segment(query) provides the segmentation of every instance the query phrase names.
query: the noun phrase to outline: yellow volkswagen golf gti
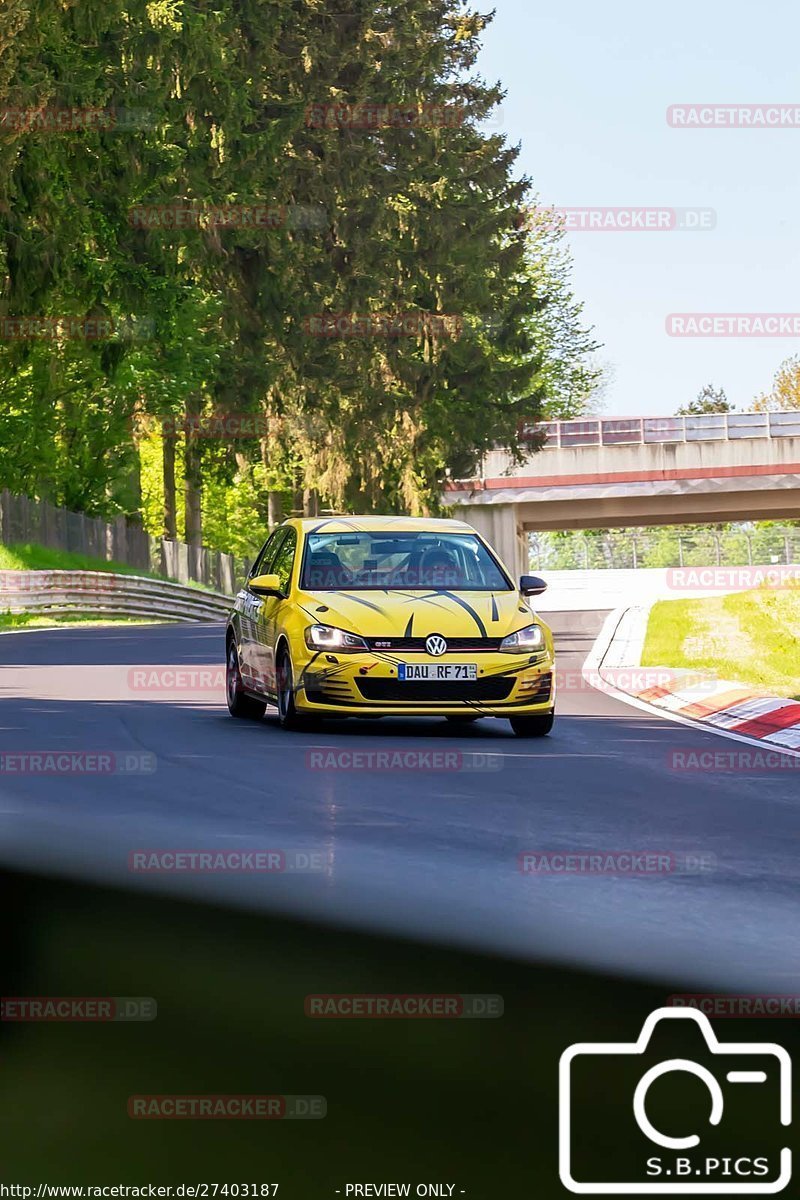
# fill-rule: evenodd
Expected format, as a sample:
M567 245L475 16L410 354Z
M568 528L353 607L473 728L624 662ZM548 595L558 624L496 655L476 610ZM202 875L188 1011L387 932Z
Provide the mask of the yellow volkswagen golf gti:
M226 632L226 689L229 712L236 718L261 718L269 701L275 702L282 727L300 729L326 717L440 716L457 722L492 717L509 719L516 735L538 738L551 732L555 706L552 632L531 608L528 598L544 592L546 584L536 576L522 576L517 586L493 551L474 529L458 520L393 517L291 518L274 531L258 555L230 615Z

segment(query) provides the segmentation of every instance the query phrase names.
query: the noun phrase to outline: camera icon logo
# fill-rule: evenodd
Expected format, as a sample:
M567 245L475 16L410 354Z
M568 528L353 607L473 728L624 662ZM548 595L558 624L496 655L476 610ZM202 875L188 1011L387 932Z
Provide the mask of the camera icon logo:
M574 1194L774 1194L786 1188L792 1176L792 1151L787 1147L776 1149L773 1127L791 1125L791 1061L786 1049L774 1043L721 1043L704 1013L694 1009L659 1008L647 1017L637 1041L629 1043L576 1043L564 1050L559 1063L559 1173L562 1184ZM686 1057L658 1057L665 1036L701 1043L705 1063ZM599 1095L606 1099L610 1134L597 1129L597 1110L587 1128L578 1117L581 1106ZM619 1136L615 1127L615 1102L633 1116L633 1124Z

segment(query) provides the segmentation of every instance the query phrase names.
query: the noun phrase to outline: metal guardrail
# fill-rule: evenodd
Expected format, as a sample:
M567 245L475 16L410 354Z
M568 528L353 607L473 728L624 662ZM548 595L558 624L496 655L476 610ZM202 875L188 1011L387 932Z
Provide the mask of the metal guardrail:
M82 615L136 616L184 621L218 621L226 618L233 604L233 599L219 592L209 592L164 580L117 573L52 570L24 571L0 570L0 612L33 613L44 616Z
M520 434L522 440L536 440L544 433L543 449L617 445L646 444L789 437L800 437L800 411L762 413L725 413L691 416L603 418L523 424Z

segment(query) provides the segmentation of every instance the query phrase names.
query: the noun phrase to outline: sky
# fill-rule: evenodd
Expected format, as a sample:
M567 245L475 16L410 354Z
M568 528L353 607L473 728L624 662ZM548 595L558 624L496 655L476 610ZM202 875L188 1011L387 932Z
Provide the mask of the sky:
M508 93L497 121L511 143L522 146L517 170L530 176L540 204L566 208L596 207L713 209L714 229L621 232L576 231L566 234L574 262L574 290L602 348L597 357L609 370L602 410L609 415L668 414L694 398L706 382L723 387L737 410L748 411L756 395L768 390L782 360L800 351L800 337L677 337L666 334L666 317L672 313L800 313L800 77L798 53L800 6L796 0L769 0L759 6L736 0L674 0L664 7L636 0L545 2L534 0L493 0L497 15L484 34L478 69L489 82L500 80ZM668 125L667 108L676 105L789 105L799 111L797 124L780 128L678 128Z

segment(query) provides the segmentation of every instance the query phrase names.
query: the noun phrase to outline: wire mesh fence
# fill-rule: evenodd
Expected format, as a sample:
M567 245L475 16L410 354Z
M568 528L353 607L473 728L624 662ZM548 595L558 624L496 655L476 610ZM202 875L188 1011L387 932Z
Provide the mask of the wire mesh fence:
M656 567L766 565L800 563L800 528L766 524L719 530L707 527L607 530L563 533L534 533L530 535L531 568L539 569L622 569Z

